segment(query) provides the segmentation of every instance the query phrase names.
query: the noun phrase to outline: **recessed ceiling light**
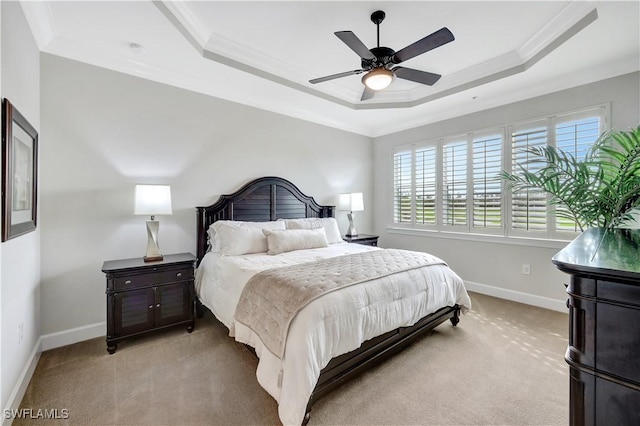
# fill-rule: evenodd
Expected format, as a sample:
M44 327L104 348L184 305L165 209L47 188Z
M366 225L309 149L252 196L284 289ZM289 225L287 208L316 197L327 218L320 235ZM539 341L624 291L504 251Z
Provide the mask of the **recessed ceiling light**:
M134 42L130 42L129 44L129 48L133 51L137 53L142 52L145 50L144 46L143 46L140 44Z

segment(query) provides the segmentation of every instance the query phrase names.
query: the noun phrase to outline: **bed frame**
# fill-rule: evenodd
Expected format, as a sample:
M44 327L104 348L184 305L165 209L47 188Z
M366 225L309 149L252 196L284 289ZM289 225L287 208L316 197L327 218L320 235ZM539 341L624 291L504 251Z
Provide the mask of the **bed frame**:
M210 225L218 220L267 221L282 219L317 217L334 217L335 206L321 206L311 197L304 195L293 183L278 177L264 177L249 182L233 194L222 195L216 203L205 207L197 207L197 259L199 264L208 249L207 232ZM308 403L303 425L309 421L311 408L314 402L354 376L363 372L412 343L416 339L447 320L455 326L459 323L460 306L455 305L443 308L423 318L413 326L400 328L364 342L360 348L332 359L322 371ZM198 317L202 317L205 307L196 297L196 309Z

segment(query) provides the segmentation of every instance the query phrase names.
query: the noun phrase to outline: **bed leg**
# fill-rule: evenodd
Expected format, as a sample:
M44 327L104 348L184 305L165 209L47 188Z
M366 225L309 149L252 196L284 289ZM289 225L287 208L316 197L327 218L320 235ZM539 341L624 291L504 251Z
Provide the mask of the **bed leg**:
M305 415L303 419L302 426L306 426L308 423L310 419L310 410L309 408Z
M459 323L460 319L460 307L458 306L456 306L456 308L454 312L454 316L451 318L450 319L451 322L454 327Z
M196 317L198 318L202 318L204 315L204 309L205 309L199 298L196 297L195 300L195 305Z

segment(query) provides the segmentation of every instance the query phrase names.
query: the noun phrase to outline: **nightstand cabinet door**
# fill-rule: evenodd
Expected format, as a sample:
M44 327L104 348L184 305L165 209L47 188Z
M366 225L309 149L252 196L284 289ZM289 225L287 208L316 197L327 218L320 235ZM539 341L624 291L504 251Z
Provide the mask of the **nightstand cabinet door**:
M155 322L156 326L162 326L188 320L193 314L193 301L190 290L189 282L160 286L155 288Z
M114 335L126 335L141 332L153 327L155 320L155 313L154 308L155 298L153 289L143 289L131 291L115 293L113 296L114 314Z

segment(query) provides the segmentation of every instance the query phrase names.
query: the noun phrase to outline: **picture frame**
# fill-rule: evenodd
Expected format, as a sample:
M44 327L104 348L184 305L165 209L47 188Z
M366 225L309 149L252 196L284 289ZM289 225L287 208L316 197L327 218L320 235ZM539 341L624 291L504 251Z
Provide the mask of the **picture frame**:
M2 162L3 166L2 175L2 230L1 235L2 243L35 230L37 225L37 194L38 172L38 134L35 129L8 99L4 98L2 102Z

